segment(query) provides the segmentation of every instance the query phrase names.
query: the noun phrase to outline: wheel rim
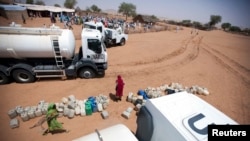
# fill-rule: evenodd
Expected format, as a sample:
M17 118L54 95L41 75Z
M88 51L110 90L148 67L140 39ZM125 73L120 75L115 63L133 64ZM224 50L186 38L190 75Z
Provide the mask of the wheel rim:
M25 73L18 73L17 78L23 82L27 82L29 80L29 76Z
M82 68L79 73L79 77L82 78L88 79L96 77L95 76L95 74L93 70L88 68Z
M87 78L91 78L91 72L87 71L86 70L83 74L84 77Z

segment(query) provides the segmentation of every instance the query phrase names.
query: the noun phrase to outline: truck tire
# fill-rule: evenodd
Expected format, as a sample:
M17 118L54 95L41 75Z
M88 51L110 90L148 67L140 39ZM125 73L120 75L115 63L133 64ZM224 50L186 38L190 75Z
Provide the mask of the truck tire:
M91 79L89 78L94 78L95 76L95 74L93 70L89 68L82 68L79 72L78 74L80 78Z
M120 46L121 46L125 45L126 41L123 37L120 42Z
M22 69L16 69L18 70L14 70L12 75L13 75L14 80L18 83L30 83L35 81L35 79L34 75L32 75L29 71Z
M4 73L0 72L0 85L6 84L9 83L9 79Z

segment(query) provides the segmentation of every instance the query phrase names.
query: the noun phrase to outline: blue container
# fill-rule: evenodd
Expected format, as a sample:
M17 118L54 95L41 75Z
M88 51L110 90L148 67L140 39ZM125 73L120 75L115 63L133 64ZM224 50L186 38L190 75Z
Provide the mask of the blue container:
M89 96L88 101L91 101L91 103L95 103L96 102L96 98L94 97L90 97Z
M90 97L88 98L88 102L89 102L91 106L92 112L97 112L97 106L95 97Z
M98 111L97 106L97 104L96 103L92 103L91 107L93 112L97 112Z
M138 92L138 96L139 95L143 96L143 99L147 99L145 100L149 99L145 91L143 90L139 90Z

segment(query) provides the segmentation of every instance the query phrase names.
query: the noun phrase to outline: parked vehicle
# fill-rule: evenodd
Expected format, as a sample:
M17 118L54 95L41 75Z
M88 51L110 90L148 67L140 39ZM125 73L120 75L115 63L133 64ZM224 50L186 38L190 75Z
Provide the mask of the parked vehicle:
M128 40L128 36L129 35L125 34L124 33L120 27L116 29L105 28L106 32L104 33L106 33L105 37L105 41L104 41L107 46L107 47L119 45L121 46L125 45L127 40Z
M117 45L121 45L121 46L125 45L125 44L128 39L128 35L124 33L121 27L118 27L115 29L105 27L102 22L97 22L92 21L88 22L85 22L83 26L83 28L86 28L99 30L102 35L102 39L103 39L106 46L107 47L115 46Z
M16 27L0 27L0 84L6 84L13 78L18 83L27 83L34 82L37 78L48 77L60 77L64 78L71 77L78 77L87 79L105 75L105 70L108 68L107 63L108 58L105 45L101 39L101 35L99 31L91 29L83 29L81 35L82 45L77 53L75 53L75 38L72 30L56 28L38 28Z
M130 130L128 127L123 124L116 124L104 129L98 130L96 128L95 132L91 133L87 135L73 140L74 141L138 141L138 140Z
M137 120L137 127L136 136L139 140L148 141L165 141L166 139L169 141L203 141L207 140L208 136L208 125L213 124L220 124L224 125L229 124L239 124L210 104L193 94L190 94L184 91L182 92L176 93L153 99L148 100L144 106L140 110Z

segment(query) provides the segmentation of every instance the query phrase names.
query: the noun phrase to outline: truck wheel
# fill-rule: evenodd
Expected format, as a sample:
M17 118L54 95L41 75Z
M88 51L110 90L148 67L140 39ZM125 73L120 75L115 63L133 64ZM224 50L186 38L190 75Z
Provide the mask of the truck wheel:
M82 78L89 79L90 78L94 78L95 76L95 74L93 70L88 68L82 68L79 72L79 77Z
M4 73L0 72L0 85L5 84L7 84L9 81L9 79Z
M30 83L35 81L35 77L28 71L21 69L16 69L18 70L14 70L13 75L13 77L17 83Z
M126 42L124 38L122 38L120 42L121 47L122 46L125 45L125 41Z

